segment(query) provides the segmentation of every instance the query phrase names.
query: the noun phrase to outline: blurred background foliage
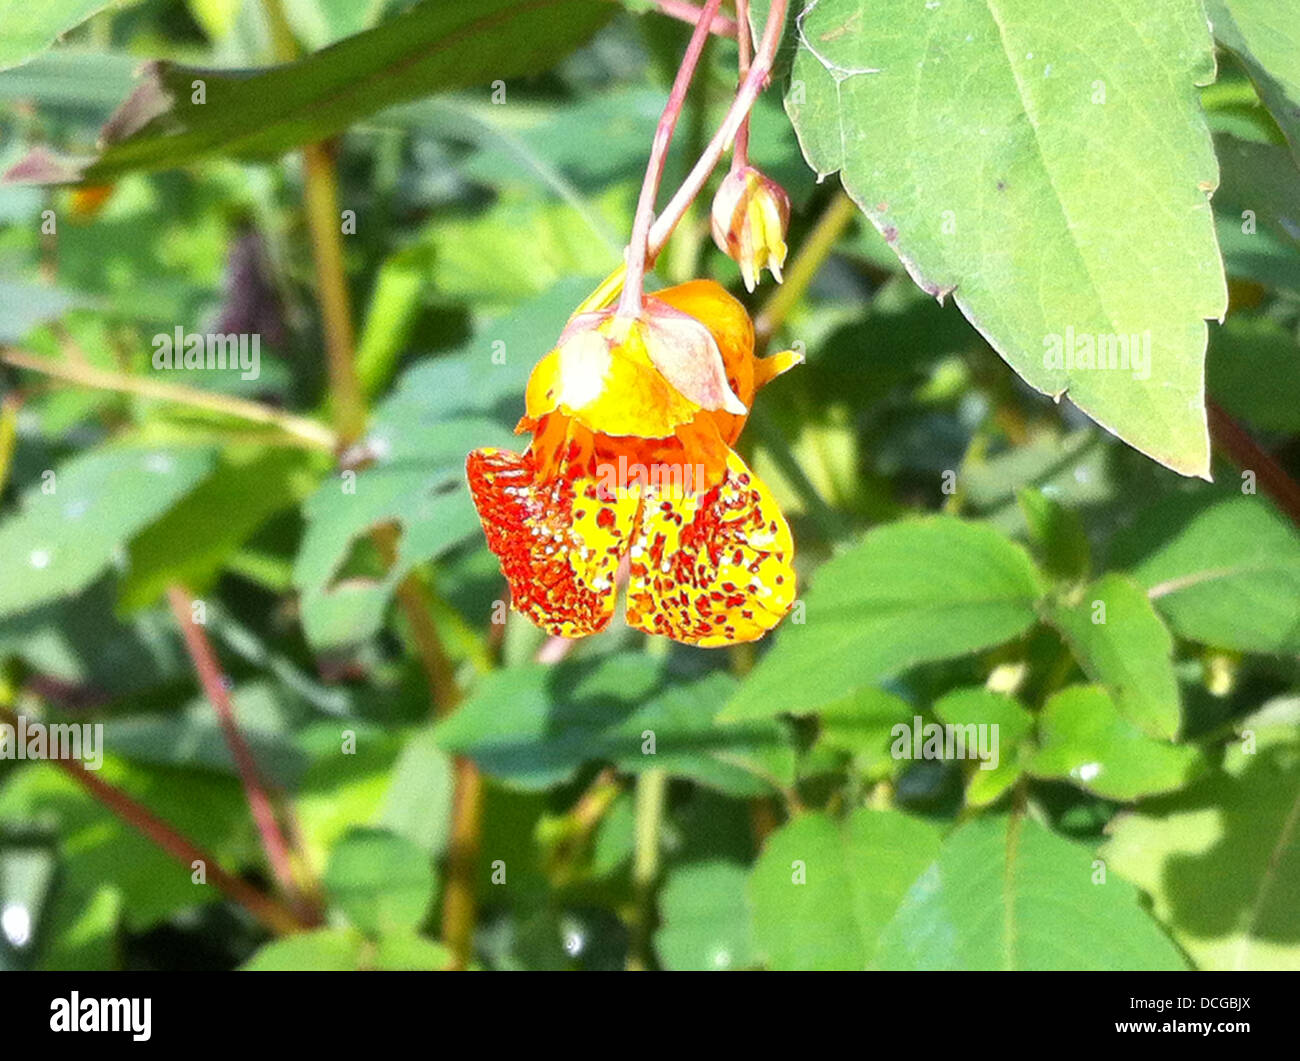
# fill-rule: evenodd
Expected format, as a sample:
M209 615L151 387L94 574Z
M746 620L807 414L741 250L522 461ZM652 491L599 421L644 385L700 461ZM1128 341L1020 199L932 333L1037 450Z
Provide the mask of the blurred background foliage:
M558 15L535 31L548 60L509 78L497 103L490 69L422 98L352 116L329 147L343 209L356 212L342 245L368 420L351 493L327 451L226 412L0 367L0 703L32 719L104 722L107 756L100 776L263 893L277 889L230 752L165 597L178 584L200 599L241 728L285 821L310 931L273 934L257 916L153 843L69 775L43 763L0 761L0 968L436 968L448 962L440 918L450 877L459 755L482 771L474 964L490 968L1300 967L1300 690L1300 534L1224 460L1212 484L1175 475L1022 384L957 311L919 291L871 224L853 214L774 338L809 360L762 395L741 446L793 522L807 614L753 649L698 651L617 628L577 644L561 663L535 662L546 638L517 616L495 624L505 590L462 481L469 448L510 442L526 377L580 299L618 262L656 120L689 28L636 5L603 4L578 31ZM151 337L176 328L260 333L261 377L186 372L177 382L329 422L330 400L300 154L243 162L220 150L198 161L105 177L104 191L0 185L0 340L10 350L120 377L151 377ZM1210 327L1209 394L1287 469L1300 470L1300 188L1294 160L1243 71L1225 54L1219 82L1202 91L1224 175L1215 203L1233 302L1226 324ZM40 144L85 157L147 58L191 66L263 67L282 55L259 2L147 0L112 5L0 80L0 169ZM817 183L772 92L755 111L752 157L791 192L793 256L840 201L837 180ZM915 719L1000 723L1000 767L892 757L891 727ZM711 42L665 180L682 176L727 106L734 83L734 44ZM389 21L410 3L284 0L288 23L305 53ZM709 275L739 292L739 272L709 239L703 197L656 268L658 284ZM418 592L464 703L435 724L420 626L393 599L403 585ZM1243 236L1241 210L1258 212L1259 233ZM774 290L765 284L747 303L758 314Z

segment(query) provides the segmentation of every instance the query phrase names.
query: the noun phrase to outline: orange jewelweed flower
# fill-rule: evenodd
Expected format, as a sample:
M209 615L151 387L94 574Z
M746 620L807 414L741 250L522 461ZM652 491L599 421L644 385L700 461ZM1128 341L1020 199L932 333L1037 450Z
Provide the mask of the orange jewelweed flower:
M646 296L641 314L631 319L611 308L575 314L553 350L536 365L526 387L526 413L516 430L534 435L523 455L495 448L475 450L467 459L468 480L490 547L501 561L515 608L552 634L579 638L605 628L615 611L617 585L626 565L628 623L636 629L707 647L757 639L779 622L794 601L793 543L787 523L767 488L730 448L741 432L756 389L803 359L793 351L755 360L753 324L743 306L712 280L697 280Z

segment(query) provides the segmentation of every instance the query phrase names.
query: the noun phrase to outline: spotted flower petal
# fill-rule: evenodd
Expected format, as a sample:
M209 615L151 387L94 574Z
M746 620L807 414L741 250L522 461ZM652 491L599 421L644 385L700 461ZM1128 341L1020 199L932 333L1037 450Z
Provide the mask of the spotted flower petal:
M591 462L575 447L550 478L538 478L531 453L522 455L490 447L471 452L467 462L468 481L491 550L499 559L516 608L549 633L571 638L589 635L606 627L615 610L617 570L629 547L639 500L626 493L602 490L600 481L586 474Z
M789 528L769 490L734 452L729 454L726 475L720 484L701 494L674 498L647 490L630 552L627 623L634 628L706 647L757 639L782 620L795 598L796 581L792 566L793 544Z

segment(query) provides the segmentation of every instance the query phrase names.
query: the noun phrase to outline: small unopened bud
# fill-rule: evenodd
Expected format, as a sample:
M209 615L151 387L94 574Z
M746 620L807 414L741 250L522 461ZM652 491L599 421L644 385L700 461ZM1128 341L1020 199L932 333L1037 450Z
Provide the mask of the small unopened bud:
M739 265L747 290L754 291L762 268L768 268L778 283L782 280L781 271L787 252L785 240L789 216L789 198L781 186L751 166L730 171L721 184L713 201L711 218L713 238L718 247Z

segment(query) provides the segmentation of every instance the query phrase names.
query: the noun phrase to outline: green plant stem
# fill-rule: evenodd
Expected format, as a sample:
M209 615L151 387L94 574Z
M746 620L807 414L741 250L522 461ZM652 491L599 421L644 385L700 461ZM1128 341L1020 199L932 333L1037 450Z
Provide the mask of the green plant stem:
M23 400L21 393L14 391L6 394L0 402L0 496L4 491L11 471L13 454L16 447L18 414Z
M335 453L338 445L337 436L327 427L312 419L298 416L255 402L177 384L143 378L64 360L58 361L15 350L6 350L0 358L6 364L75 385L143 397L228 416L251 423L272 427L313 448Z
M764 305L755 320L756 353L761 353L803 295L856 215L856 204L840 189L825 209L785 272L785 278Z
M336 430L345 445L356 441L365 430L365 408L361 385L354 361L355 334L344 266L337 177L333 160L324 144L307 144L302 150L304 181L304 203L316 270L316 292L321 315Z
M639 773L635 788L635 824L633 880L637 906L632 943L629 953L628 968L634 970L648 970L652 964L652 938L654 915L654 890L660 871L660 841L666 806L668 775L664 768L654 767Z
M228 898L240 905L275 935L287 935L307 930L309 926L290 908L278 900L264 894L240 878L223 870L210 854L189 840L135 799L101 779L78 760L59 758L48 761L69 776L93 798L123 822L140 833L188 869L196 862L202 863L207 880ZM0 720L12 726L18 726L18 717L9 709L0 707Z

